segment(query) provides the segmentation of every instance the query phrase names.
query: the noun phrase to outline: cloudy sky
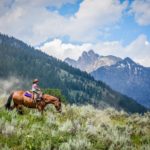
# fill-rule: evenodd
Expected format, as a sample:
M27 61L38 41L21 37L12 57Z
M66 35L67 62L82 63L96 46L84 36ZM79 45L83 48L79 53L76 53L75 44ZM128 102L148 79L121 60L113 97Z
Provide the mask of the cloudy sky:
M131 57L135 61L145 66L150 66L150 0L80 0L0 0L0 32L7 35L13 36L25 42L30 45L40 49L45 52L62 60L68 57L76 59L80 56L83 51L87 51L92 48L96 52L101 55L113 55L121 57Z

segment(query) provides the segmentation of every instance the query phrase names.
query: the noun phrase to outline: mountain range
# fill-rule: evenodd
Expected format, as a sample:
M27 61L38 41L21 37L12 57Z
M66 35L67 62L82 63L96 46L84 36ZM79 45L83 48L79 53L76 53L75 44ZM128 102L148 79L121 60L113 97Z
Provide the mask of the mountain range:
M79 57L77 61L69 58L66 58L64 61L70 65L76 68L78 68L83 71L87 71L85 72L89 73L91 72L94 71L100 67L105 66L110 66L121 60L121 58L110 55L108 56L100 56L93 51L94 50L90 50L87 52L84 51L80 57Z
M123 109L129 112L145 112L147 109L141 105L136 102L132 99L113 90L103 82L94 80L94 78L90 75L85 72L81 71L70 66L66 63L46 54L39 50L35 49L19 40L12 37L8 37L7 35L0 34L0 80L6 80L13 76L20 79L20 84L23 84L23 89L27 89L27 90L31 89L32 80L37 77L40 81L40 88L56 88L60 89L68 101L69 103L84 104L91 104L95 106L104 106L108 105L114 107L118 109ZM14 87L14 91L15 89L18 87Z
M114 56L100 56L97 54L92 50L88 51L90 52L83 52L79 59L73 63L70 63L74 61L74 60L69 61L68 57L65 61L70 65L74 67L76 67L82 70L86 71L92 75L96 80L100 80L104 82L109 85L109 86L115 90L120 92L134 99L139 103L145 106L146 107L150 108L150 68L142 66L142 65L135 63L132 59L128 57L124 59L119 58ZM90 58L94 58L95 59L90 59ZM83 65L84 63L84 67L83 69ZM82 59L82 64L81 62Z

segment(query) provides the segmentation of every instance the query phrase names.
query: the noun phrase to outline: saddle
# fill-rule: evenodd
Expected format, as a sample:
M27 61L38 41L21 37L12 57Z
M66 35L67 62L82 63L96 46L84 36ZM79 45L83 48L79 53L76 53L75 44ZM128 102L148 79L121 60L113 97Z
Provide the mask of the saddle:
M26 91L24 95L25 96L30 98L35 102L40 101L42 99L37 95L39 94L34 93L31 91Z

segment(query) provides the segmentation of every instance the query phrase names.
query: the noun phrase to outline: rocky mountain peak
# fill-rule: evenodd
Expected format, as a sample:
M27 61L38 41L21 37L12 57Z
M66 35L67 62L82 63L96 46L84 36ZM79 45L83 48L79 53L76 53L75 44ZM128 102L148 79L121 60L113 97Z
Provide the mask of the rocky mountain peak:
M139 70L139 68L141 68L143 66L139 65L133 61L131 58L127 57L121 61L120 61L116 64L117 68L125 68L133 71L133 70ZM142 70L140 69L140 70ZM137 72L137 71L136 72Z
M88 55L93 56L100 56L96 53L95 53L92 49L88 51Z
M136 64L135 63L131 58L127 57L124 59L124 62L132 64Z
M105 66L109 66L115 64L121 60L122 60L121 58L114 56L111 55L107 56L100 56L100 55L96 53L91 49L92 50L87 51L89 52L84 51L80 57L79 57L77 61L75 61L75 62L70 59L68 62L68 59L64 61L66 62L74 67L78 68L89 73L99 68L100 67Z
M99 55L94 52L93 50L89 50L87 53L85 50L79 58L78 61L93 61L94 59L98 59Z

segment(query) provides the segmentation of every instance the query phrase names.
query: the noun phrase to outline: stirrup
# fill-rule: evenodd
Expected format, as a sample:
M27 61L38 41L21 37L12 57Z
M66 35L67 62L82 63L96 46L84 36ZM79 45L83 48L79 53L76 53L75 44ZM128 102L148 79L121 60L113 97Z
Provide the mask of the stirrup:
M39 99L36 99L36 103L37 102L41 101L40 97Z

